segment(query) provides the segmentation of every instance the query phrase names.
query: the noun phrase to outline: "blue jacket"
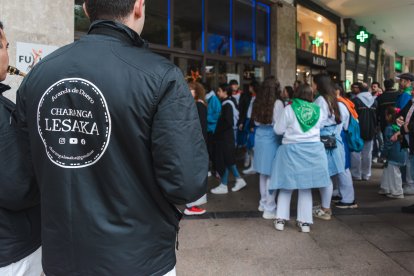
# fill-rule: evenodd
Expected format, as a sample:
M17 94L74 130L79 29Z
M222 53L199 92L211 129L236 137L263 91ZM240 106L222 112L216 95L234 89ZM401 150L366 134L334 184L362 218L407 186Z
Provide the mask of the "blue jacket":
M221 112L221 103L217 96L215 95L214 91L212 91L206 95L207 105L208 105L207 114L207 122L208 126L207 127L207 131L210 133L214 133L217 125L217 122Z
M388 162L391 164L398 166L404 166L406 163L408 156L408 154L407 149L405 149L401 147L401 143L399 141L393 142L391 141L391 137L393 136L395 132L390 124L385 129L384 133L385 137L384 138L384 146L381 157L382 156L386 158L387 158Z
M404 92L398 97L396 104L396 107L402 109L403 109L412 98L412 96Z

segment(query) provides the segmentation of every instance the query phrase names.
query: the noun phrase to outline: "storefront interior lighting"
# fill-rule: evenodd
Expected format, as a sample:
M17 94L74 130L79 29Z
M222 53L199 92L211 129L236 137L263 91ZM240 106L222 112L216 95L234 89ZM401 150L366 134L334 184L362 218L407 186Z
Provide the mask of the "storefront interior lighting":
M312 44L317 46L318 48L322 43L323 45L324 40L319 37L316 37L312 42Z
M319 37L322 37L323 33L322 31L317 31L316 35Z
M318 16L317 19L318 22L322 22L323 20L324 19L320 16Z

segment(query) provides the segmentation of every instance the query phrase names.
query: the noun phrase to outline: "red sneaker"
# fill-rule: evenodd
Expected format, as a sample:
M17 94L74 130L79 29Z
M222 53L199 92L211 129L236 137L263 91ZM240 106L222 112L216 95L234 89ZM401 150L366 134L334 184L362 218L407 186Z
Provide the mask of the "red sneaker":
M190 208L186 208L184 211L184 214L187 215L201 215L207 212L206 211L206 210L201 208L197 206L194 206Z

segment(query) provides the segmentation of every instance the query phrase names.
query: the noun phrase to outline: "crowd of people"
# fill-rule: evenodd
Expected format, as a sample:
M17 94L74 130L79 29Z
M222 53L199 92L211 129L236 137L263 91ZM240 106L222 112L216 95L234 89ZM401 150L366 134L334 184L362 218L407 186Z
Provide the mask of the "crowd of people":
M411 116L414 110L411 99L413 75L407 73L399 76L400 89L395 89L395 82L391 79L384 81L384 90L377 81L369 87L366 83L359 82L352 84L350 93L345 93L341 85L335 84L328 75L321 74L314 76L311 85L296 81L293 87L287 86L283 88L275 77L269 75L262 84L253 79L242 92L236 80L221 84L215 90L209 89L207 98L204 86L197 82L190 81L189 85L198 106L201 102L203 106L199 111L201 126L207 130L206 134L210 160L209 177L214 176L220 180L220 185L210 190L212 194L228 194L229 172L233 174L236 183L231 191L236 192L247 186L236 165L236 149L242 149L245 155L243 175L259 174L260 191L259 211L263 212L263 218L275 220L275 229L282 230L290 217L290 201L293 190L299 190L297 224L303 232L309 232L314 217L326 220L331 219L332 213L331 207L332 201L337 208L358 208L355 198L354 181L369 181L373 162L383 164L384 168L378 193L387 197L397 199L414 193L414 182L411 178L412 159L408 148L414 148L414 128L410 131ZM184 213L188 215L200 215L207 211L199 206L207 202L206 194L201 200L187 206ZM312 189L319 188L321 205L312 206ZM413 206L403 208L403 212L413 212Z

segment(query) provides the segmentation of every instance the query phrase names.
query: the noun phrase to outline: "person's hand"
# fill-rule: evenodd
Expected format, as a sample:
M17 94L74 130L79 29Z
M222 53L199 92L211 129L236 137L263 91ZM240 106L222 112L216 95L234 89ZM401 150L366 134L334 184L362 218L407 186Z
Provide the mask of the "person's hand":
M400 134L400 132L396 132L391 138L390 140L393 142L394 142L398 141Z
M401 116L396 119L396 124L400 127L405 123L404 120L405 119Z
M240 124L239 126L239 130L242 131L243 129L243 124Z

